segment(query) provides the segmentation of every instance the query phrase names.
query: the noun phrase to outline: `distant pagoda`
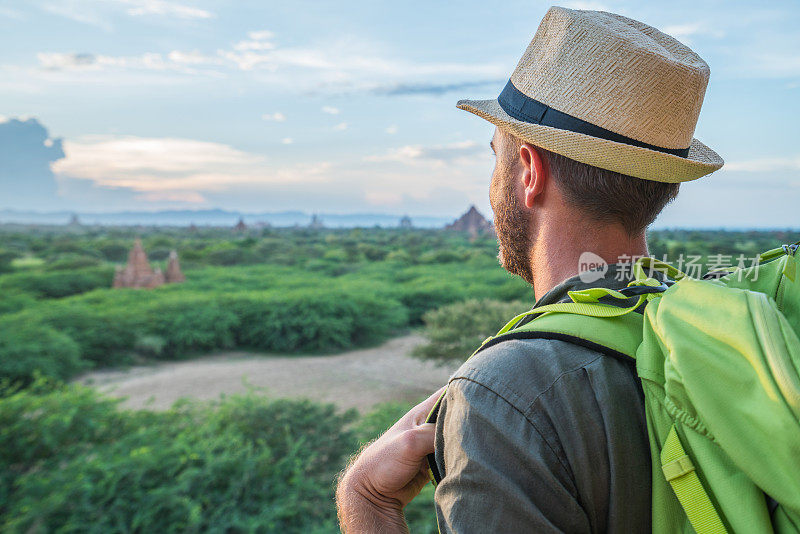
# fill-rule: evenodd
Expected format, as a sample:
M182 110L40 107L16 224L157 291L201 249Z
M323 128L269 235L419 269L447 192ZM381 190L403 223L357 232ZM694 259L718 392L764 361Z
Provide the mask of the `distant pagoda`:
M412 220L409 216L405 215L400 219L399 223L399 227L404 229L408 229L413 228Z
M324 224L320 217L316 214L313 214L312 217L311 221L308 226L309 228L314 229L322 229L324 228Z
M473 204L469 210L451 224L445 226L445 230L469 233L472 237L476 237L480 234L494 234L494 229L493 224L486 220Z
M177 283L184 282L186 279L180 268L177 252L173 250L170 251L168 263L165 278L165 283Z
M245 223L242 216L239 220L238 222L234 227L235 230L241 232L245 231L247 229L247 225Z
M142 245L141 239L137 238L129 254L127 265L123 268L117 267L113 283L113 288L144 288L151 289L169 283L179 283L185 281L185 276L181 272L176 251L171 250L166 275L158 267L152 269Z

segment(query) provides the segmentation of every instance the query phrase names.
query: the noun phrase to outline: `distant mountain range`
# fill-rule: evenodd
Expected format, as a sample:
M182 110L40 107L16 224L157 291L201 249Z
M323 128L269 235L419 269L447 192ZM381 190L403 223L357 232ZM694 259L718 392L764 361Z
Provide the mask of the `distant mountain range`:
M51 212L20 211L3 208L0 212L0 223L44 224L51 225L69 224L75 216L81 224L92 225L126 226L131 225L160 226L234 226L241 219L248 225L268 224L275 227L306 226L310 224L314 215L325 227L336 228L361 227L395 227L399 226L402 215L358 213L354 214L332 214L318 213L314 214L297 211L250 213L218 209L200 210L179 210L143 212L128 211L105 213L90 213L63 211ZM452 221L453 217L420 216L410 218L413 226L420 228L435 228L444 226Z

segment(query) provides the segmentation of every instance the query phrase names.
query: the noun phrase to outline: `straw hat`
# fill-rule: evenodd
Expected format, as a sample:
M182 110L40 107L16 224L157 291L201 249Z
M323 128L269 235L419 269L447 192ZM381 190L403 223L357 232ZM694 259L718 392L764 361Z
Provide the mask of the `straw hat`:
M720 156L693 136L709 77L709 67L695 52L675 39L643 23L612 13L551 7L505 88L496 100L460 100L456 106L478 115L531 144L590 165L643 179L672 183L693 180L719 169L724 163Z

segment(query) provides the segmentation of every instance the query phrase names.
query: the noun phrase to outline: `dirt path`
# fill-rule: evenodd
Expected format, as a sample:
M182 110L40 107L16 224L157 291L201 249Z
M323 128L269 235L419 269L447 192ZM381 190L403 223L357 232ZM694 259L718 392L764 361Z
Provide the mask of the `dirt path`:
M273 397L309 398L317 401L332 402L343 408L355 407L362 411L377 403L396 400L413 401L428 394L445 383L456 366L440 367L408 356L412 348L424 342L421 336L414 334L394 339L378 347L348 352L332 356L286 357L236 352L221 353L190 361L136 367L123 371L98 371L83 376L77 381L94 385L113 396L126 398L123 407L165 409L180 398L215 399L220 395L244 392L250 387L258 388L266 395Z

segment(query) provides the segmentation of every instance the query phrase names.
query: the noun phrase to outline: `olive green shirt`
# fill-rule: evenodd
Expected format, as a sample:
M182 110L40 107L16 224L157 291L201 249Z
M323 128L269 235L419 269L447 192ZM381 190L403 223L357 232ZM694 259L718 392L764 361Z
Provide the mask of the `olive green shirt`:
M435 443L435 455L438 468L443 477L435 492L436 511L442 533L533 532L541 533L650 532L651 467L642 391L632 362L623 361L565 341L538 339L511 339L485 349L460 367L452 377L438 416ZM577 276L562 283L539 300L536 306L567 300L569 290L597 287L624 288L628 281L627 267L612 265L604 278L586 285Z

